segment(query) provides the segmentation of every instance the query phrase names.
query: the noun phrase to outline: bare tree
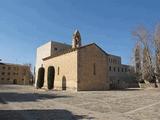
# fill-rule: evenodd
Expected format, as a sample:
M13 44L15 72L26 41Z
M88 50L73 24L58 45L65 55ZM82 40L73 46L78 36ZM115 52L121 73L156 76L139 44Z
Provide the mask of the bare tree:
M152 82L153 80L154 73L152 65L152 63L149 50L147 47L144 47L143 50L143 62L142 77L143 79L149 82Z
M159 23L156 27L154 34L154 38L155 48L155 61L156 59L155 65L156 77L159 82L160 82L160 25Z
M135 46L134 55L135 68L136 78L138 82L142 82L142 78L141 65L142 67L141 62L141 47L139 42L137 42Z
M137 63L138 61L140 65L142 62L142 67L143 68L139 69L140 70L139 73L142 73L142 79L146 82L153 82L154 80L155 84L155 87L157 87L156 81L155 78L154 70L152 61L153 59L151 53L151 48L150 48L152 41L151 36L146 28L142 26L139 26L133 33L133 34L136 38L137 40L141 45L143 49L143 54L142 52L143 60L141 58L141 62L140 62L137 60ZM138 58L136 58L138 53L135 53L135 59L136 59Z

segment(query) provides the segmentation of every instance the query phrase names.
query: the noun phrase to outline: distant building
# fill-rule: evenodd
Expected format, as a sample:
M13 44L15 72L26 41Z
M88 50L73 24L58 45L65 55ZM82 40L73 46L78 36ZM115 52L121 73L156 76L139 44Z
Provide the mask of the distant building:
M128 82L125 81L131 78L130 70L131 72L131 67L127 65L122 65L121 62L121 58L118 56L111 55L107 53L94 43L88 45L82 46L81 43L81 37L79 31L75 31L73 35L72 46L70 45L65 44L56 42L49 42L37 48L36 69L36 84L39 76L40 77L42 78L40 80L44 81L44 85L43 87L50 89L55 88L53 89L62 90L74 90L78 91L83 90L106 90L114 88L123 88L128 86Z
M135 81L134 74L133 75L134 71L134 70L132 66L121 64L121 57L109 54L108 55L108 74L110 82L110 89L118 89L130 87L137 87L137 82Z
M27 65L14 64L8 63L0 63L0 84L16 84L23 85L27 85L31 83L31 71L29 66Z

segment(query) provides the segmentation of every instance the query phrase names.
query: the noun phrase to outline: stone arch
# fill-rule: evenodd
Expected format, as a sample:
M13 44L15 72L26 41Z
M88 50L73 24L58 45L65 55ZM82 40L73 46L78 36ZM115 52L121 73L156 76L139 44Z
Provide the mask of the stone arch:
M47 81L48 89L53 89L54 88L54 84L55 74L55 68L53 66L49 66L48 68L48 72Z
M45 69L42 67L40 67L38 71L38 74L36 86L38 88L42 88L44 84L44 79Z
M62 90L66 90L66 77L64 75L62 78Z

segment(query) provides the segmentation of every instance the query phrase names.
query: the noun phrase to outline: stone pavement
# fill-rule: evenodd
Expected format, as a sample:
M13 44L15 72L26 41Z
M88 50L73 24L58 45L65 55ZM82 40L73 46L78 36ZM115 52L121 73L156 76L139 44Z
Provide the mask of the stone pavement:
M150 120L160 120L160 89L150 89L144 90L136 89L132 89L120 91L88 91L78 92L56 91L35 90L34 87L30 86L8 85L0 85L0 120L93 120Z

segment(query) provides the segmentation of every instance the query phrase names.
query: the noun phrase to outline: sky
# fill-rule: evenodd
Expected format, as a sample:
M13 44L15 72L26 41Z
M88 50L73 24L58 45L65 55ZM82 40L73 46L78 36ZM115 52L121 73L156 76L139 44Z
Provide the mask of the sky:
M36 58L36 48L47 42L51 40L66 43L71 44L73 31L74 32L76 28L80 31L82 39L82 44L85 45L94 42L108 53L116 55L121 56L123 64L130 64L133 48L135 43L135 39L132 35L132 32L137 26L142 25L146 26L148 29L152 31L157 23L160 22L160 6L159 8L160 2L159 0L0 0L0 59L2 59L2 62L13 63L18 63L22 64L31 63L34 67Z

